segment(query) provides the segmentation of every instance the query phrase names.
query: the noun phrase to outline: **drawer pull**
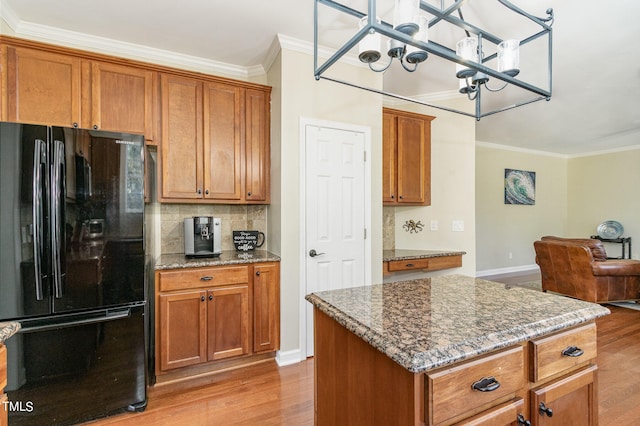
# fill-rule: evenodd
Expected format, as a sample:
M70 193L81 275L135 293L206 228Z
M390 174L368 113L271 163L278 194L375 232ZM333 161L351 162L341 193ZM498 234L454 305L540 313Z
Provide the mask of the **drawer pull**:
M539 407L539 411L541 415L542 415L546 414L548 417L552 417L553 415L553 410L545 405L544 402L540 402Z
M415 267L414 266L414 264L412 263L407 263L405 266L409 268Z
M203 301L205 301L205 296L201 296L201 301L205 302Z
M485 377L472 384L472 389L482 392L490 392L495 390L500 387L500 383L493 377Z
M528 420L526 420L522 414L518 414L517 418L517 422L518 426L531 426L531 422Z
M571 346L562 351L562 355L564 356L573 357L578 357L582 355L583 355L584 351L583 350L579 348L574 346Z
M213 276L204 276L199 279L202 281L209 281L213 280Z

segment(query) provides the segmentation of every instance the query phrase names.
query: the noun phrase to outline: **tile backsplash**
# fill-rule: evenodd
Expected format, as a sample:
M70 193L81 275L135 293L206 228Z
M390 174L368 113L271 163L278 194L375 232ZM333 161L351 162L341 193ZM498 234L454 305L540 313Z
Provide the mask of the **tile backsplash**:
M184 253L184 218L196 216L210 216L222 218L222 250L235 250L232 240L232 230L258 230L266 233L267 215L267 206L263 205L205 205L183 204L172 204L162 203L160 207L161 233L161 254L169 254Z
M383 250L395 250L395 207L383 207Z

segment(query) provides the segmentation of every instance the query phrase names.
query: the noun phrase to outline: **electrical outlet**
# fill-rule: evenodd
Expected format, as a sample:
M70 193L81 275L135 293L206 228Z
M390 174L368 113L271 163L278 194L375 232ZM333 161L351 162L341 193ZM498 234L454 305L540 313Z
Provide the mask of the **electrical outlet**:
M439 225L438 220L431 220L430 223L430 230L433 231L437 231L439 229Z
M462 220L453 220L452 223L452 231L459 232L465 231L464 230L464 221Z

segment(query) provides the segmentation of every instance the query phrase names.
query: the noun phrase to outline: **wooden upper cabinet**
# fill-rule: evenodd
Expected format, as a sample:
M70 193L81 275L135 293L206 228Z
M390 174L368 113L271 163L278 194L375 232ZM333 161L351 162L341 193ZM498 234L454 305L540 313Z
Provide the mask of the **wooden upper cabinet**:
M83 127L88 128L110 130L128 133L144 134L146 139L150 141L154 140L153 113L153 91L154 75L152 71L132 67L100 62L91 62L91 116L90 121L83 121Z
M242 137L242 112L244 108L244 102L242 90L236 86L218 83L207 83L204 94L204 158L205 162L204 169L205 180L208 194L204 197L219 200L239 201L242 199L243 176Z
M238 204L265 204L269 202L270 148L269 125L270 89L266 87L256 89L232 82L190 78L161 74L162 121L162 195L160 202L192 202Z
M166 74L161 74L162 117L161 171L161 198L182 200L197 199L202 198L203 190L203 161L202 98L202 83L195 79Z
M263 90L247 89L245 97L245 154L246 158L245 189L245 197L247 201L258 202L269 202L270 191L270 93Z
M430 183L431 179L431 130L430 123L435 117L406 112L398 110L384 109L383 114L383 201L385 205L430 205L431 201Z
M78 127L81 123L81 60L75 57L27 48L7 46L5 55L6 63L3 85L6 89L6 105L3 105L3 120L9 121L71 127Z

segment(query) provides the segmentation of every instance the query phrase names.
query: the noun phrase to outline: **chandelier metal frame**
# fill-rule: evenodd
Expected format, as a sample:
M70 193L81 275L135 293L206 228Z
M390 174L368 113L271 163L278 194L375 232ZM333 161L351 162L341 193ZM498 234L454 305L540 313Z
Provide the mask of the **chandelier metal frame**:
M316 80L324 79L398 99L468 116L479 120L484 117L541 100L550 100L552 95L552 41L553 9L546 9L547 17L543 18L533 16L506 0L496 0L513 12L526 18L539 26L539 30L519 41L521 46L543 37L547 37L547 73L548 89L542 88L489 67L486 63L497 58L495 53L482 58L480 62L471 61L457 55L456 51L429 38L427 43L416 40L409 35L394 29L390 23L376 18L376 0L367 0L369 9L365 12L359 11L333 0L314 0L314 76ZM360 84L325 75L326 71L355 47L365 37L372 32L376 32L393 40L416 47L436 56L472 69L478 72L518 87L535 95L533 98L483 113L481 100L482 84L478 84L476 97L470 99L475 102L475 112L473 113L427 102L422 100L360 85ZM366 16L368 24L364 26L340 48L321 64L319 60L319 6L331 8L358 19ZM472 34L478 36L478 50L482 52L482 44L488 42L497 46L503 39L464 20L458 10L470 0L456 0L449 7L445 7L443 0L439 8L421 0L420 9L433 17L428 22L429 28L443 21L458 27L466 34ZM459 17L453 15L458 12Z

